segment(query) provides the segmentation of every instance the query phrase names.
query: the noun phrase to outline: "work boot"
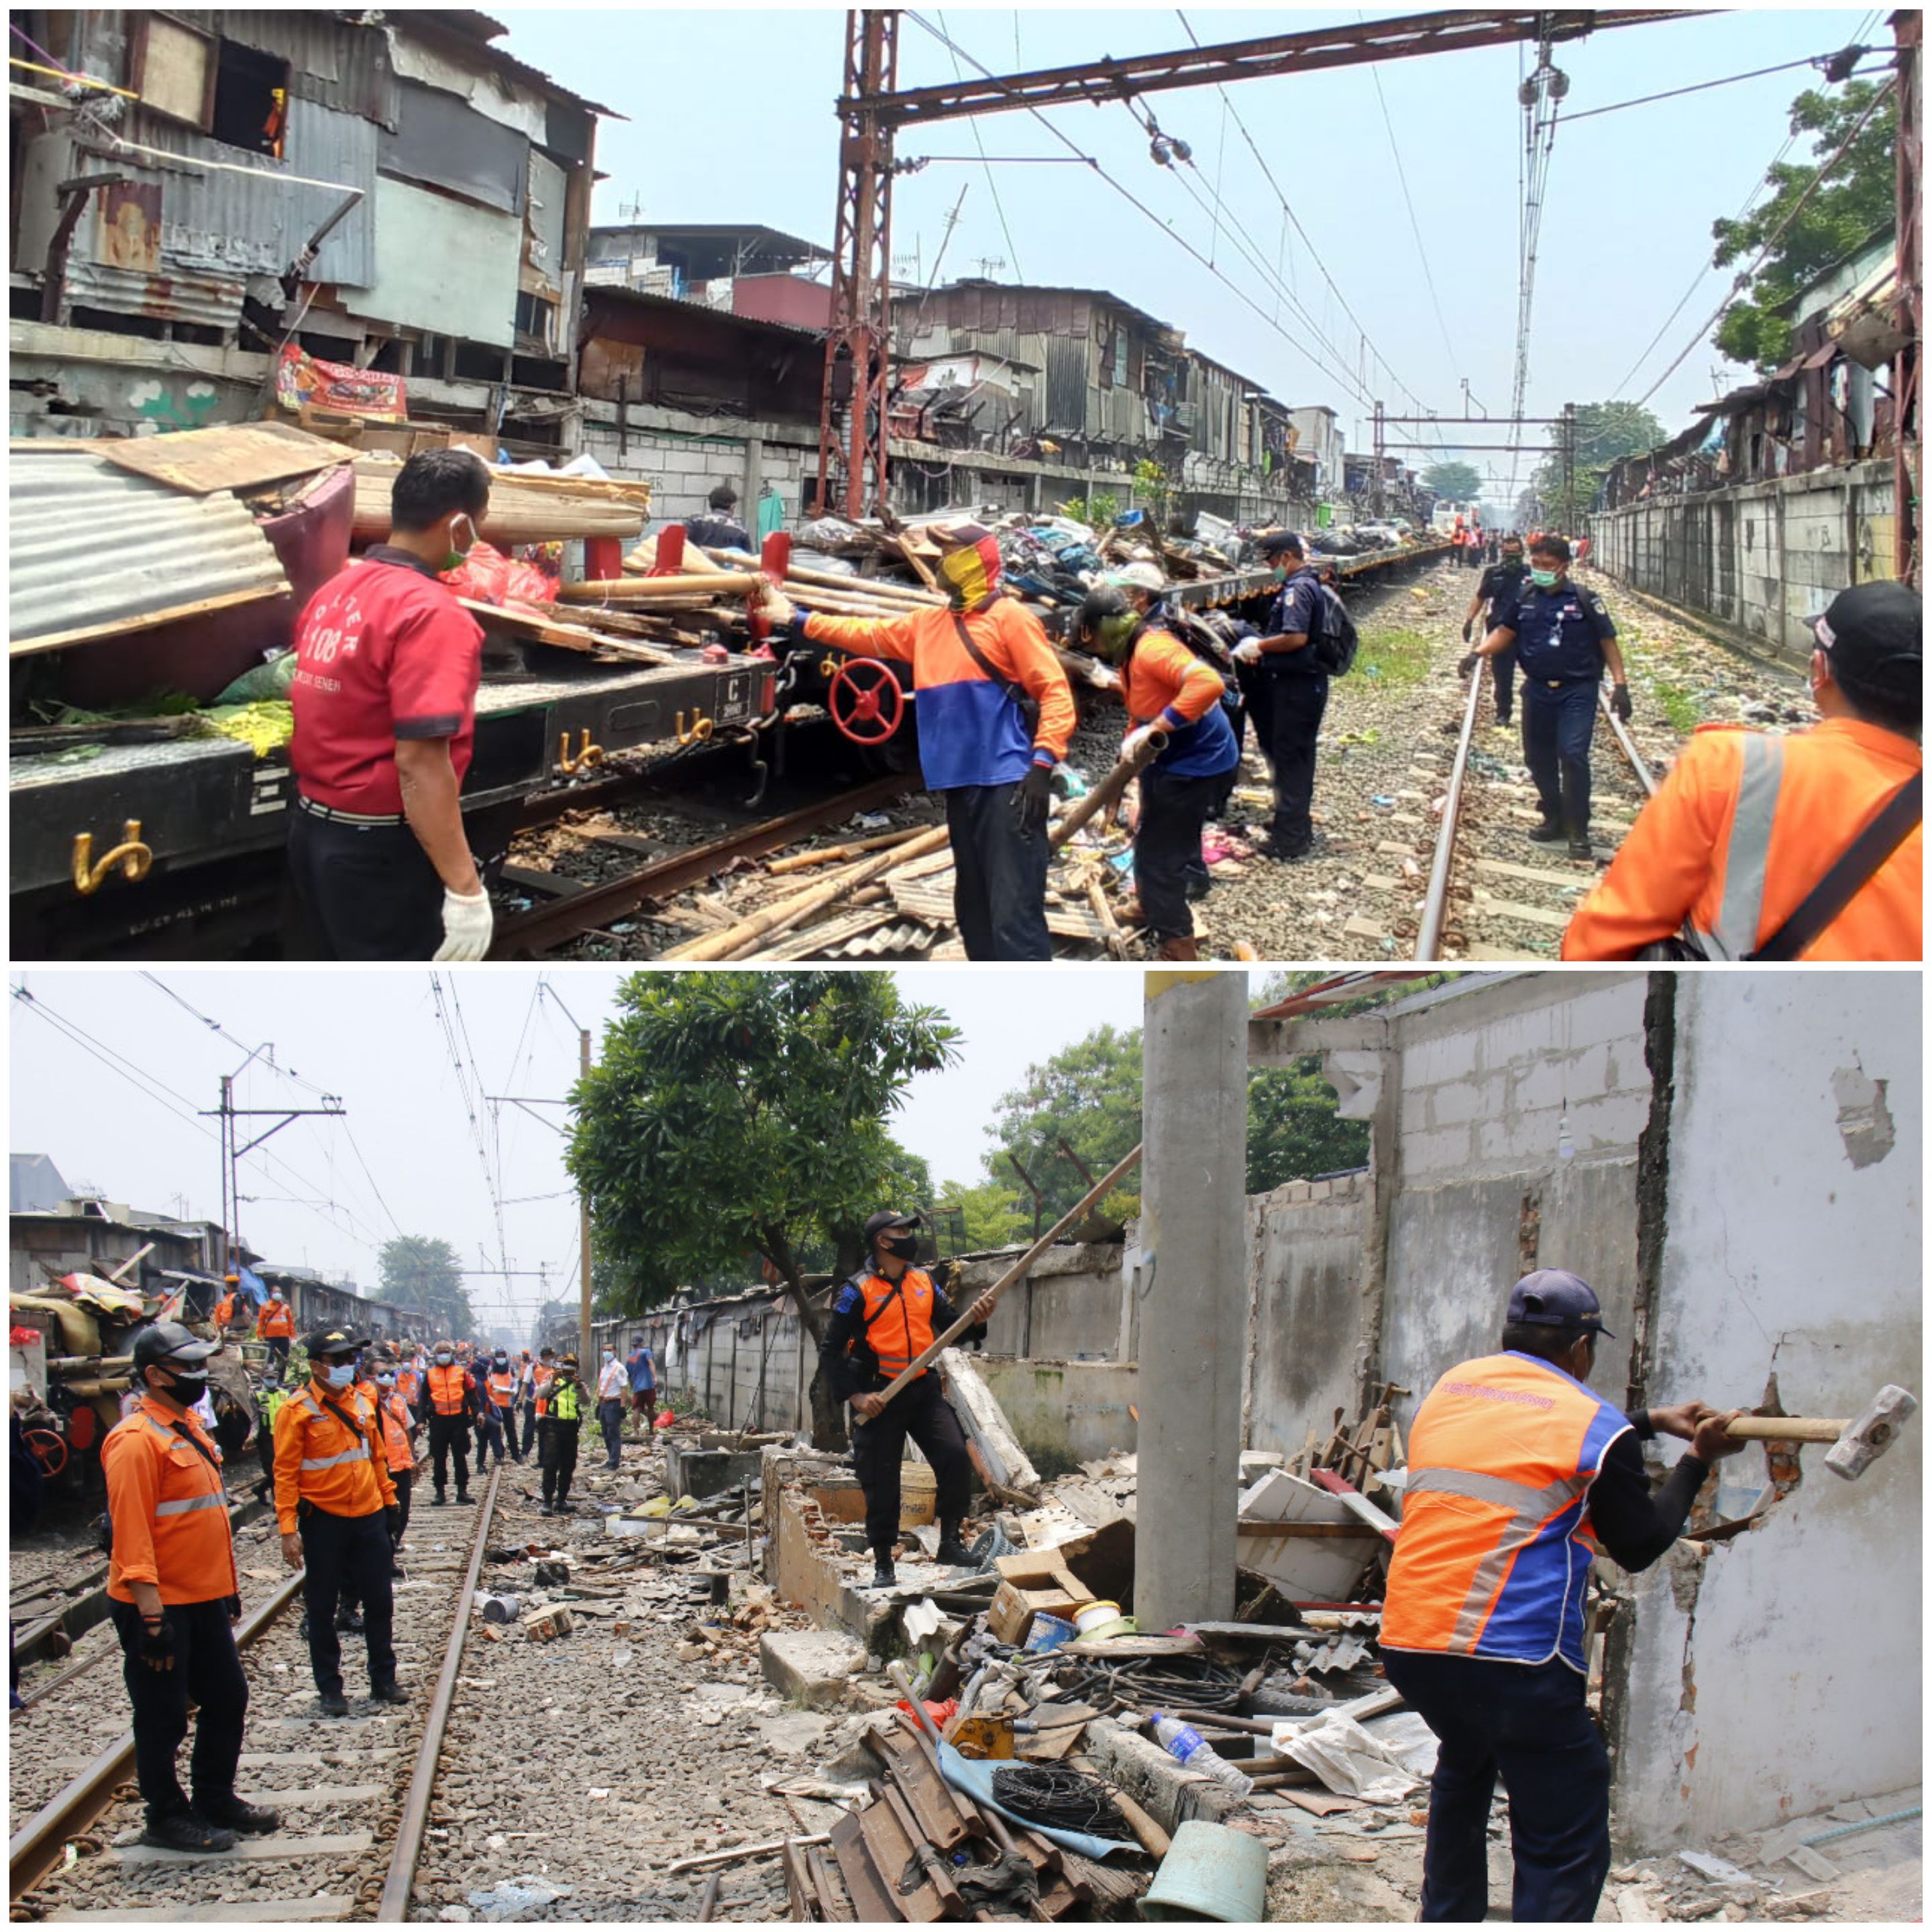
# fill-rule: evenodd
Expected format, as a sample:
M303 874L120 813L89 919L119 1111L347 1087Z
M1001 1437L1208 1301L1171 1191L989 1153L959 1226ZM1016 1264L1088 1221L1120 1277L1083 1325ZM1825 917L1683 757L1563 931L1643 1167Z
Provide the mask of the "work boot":
M943 1537L937 1548L935 1561L942 1566L962 1568L974 1568L975 1560L971 1552L956 1536Z
M254 1804L231 1793L222 1798L196 1799L195 1811L211 1826L243 1834L266 1834L279 1829L280 1815L272 1809Z
M339 1631L352 1634L362 1634L364 1628L364 1620L360 1610L351 1605L339 1610L337 1618L337 1628Z
M140 1835L140 1843L153 1847L191 1854L216 1854L232 1850L236 1840L234 1831L209 1823L191 1812L177 1812L146 1822Z
M1564 843L1570 836L1562 825L1553 820L1546 819L1528 831L1527 836L1532 842L1546 844Z
M431 1498L431 1506L435 1507L442 1507L446 1505L446 1496L444 1491L439 1490L434 1492Z
M1593 856L1592 846L1588 832L1573 832L1569 836L1568 844L1568 856L1574 860L1590 861Z
M538 1512L542 1516L549 1516L556 1514L554 1505L547 1499L540 1504Z
M409 1692L393 1679L372 1687L370 1694L372 1700L379 1702L392 1705L407 1705L410 1700Z
M472 1498L466 1490L459 1488L457 1492L455 1501L458 1505L470 1505L472 1502Z
M875 1557L875 1567L869 1587L874 1588L890 1588L896 1586L897 1580L895 1567L890 1556Z
M322 1714L326 1718L346 1718L350 1714L347 1700L340 1689L320 1691L318 1700Z
M1163 938L1155 956L1159 960L1172 962L1196 962L1199 957L1197 940L1192 936L1174 935Z

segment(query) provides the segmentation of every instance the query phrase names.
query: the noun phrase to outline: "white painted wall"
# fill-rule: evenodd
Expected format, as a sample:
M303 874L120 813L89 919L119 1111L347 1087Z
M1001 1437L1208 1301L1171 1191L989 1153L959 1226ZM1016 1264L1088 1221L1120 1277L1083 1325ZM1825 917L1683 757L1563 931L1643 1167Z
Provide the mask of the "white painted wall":
M1658 1298L1653 1399L1754 1405L1774 1364L1786 1413L1852 1416L1887 1381L1922 1391L1922 983L1918 971L1688 974L1681 984L1666 1240ZM1922 1442L1916 1424L1855 1485L1828 1472L1818 1448L1802 1452L1803 1481L1759 1526L1696 1564L1666 1561L1638 1581L1638 1623L1618 1800L1622 1834L1636 1845L1691 1846L1856 1796L1882 1795L1922 1777ZM1762 1481L1763 1452L1750 1448L1727 1468L1726 1504ZM1874 1102L1870 1082L1882 1082L1892 1145Z

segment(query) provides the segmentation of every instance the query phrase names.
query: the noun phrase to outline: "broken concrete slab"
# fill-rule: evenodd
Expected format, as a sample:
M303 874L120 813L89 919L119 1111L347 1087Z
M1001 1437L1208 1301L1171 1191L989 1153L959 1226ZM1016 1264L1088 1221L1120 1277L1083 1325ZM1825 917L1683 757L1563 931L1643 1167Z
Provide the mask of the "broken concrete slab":
M701 1501L758 1480L760 1475L760 1450L730 1451L722 1448L699 1448L674 1444L667 1450L665 1486L670 1494L678 1496L688 1496Z
M848 1635L830 1630L766 1633L760 1640L760 1666L764 1678L788 1700L808 1709L830 1710L844 1704L849 1680L863 1668L866 1654L862 1645Z
M754 1724L761 1742L770 1750L782 1756L799 1756L815 1750L824 1743L831 1728L832 1719L806 1712L790 1712L778 1716L755 1718Z
M993 1484L1026 1495L1037 1495L1042 1483L1039 1474L1012 1430L1000 1406L976 1366L963 1351L955 1346L943 1351L936 1360L946 1383L947 1394L984 1466L984 1472Z

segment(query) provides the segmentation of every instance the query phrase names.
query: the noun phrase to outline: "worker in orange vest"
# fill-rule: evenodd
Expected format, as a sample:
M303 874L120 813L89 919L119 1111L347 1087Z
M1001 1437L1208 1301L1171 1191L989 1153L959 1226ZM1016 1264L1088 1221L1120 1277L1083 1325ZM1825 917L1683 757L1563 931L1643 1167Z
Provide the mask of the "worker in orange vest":
M278 1372L285 1371L295 1331L295 1315L279 1287L270 1286L256 1326L258 1336L266 1343Z
M523 1459L516 1436L516 1396L518 1378L511 1367L507 1350L498 1349L483 1380L484 1411L495 1448L496 1462L500 1465L503 1460L506 1443L512 1459L520 1465Z
M1451 1368L1421 1402L1409 1430L1403 1510L1385 1588L1380 1643L1385 1676L1439 1740L1427 1823L1421 1919L1480 1923L1487 1912L1487 1832L1498 1777L1509 1795L1516 1922L1581 1922L1592 1919L1610 1861L1609 1757L1586 1703L1585 1587L1594 1555L1586 1532L1612 1562L1634 1573L1648 1568L1672 1546L1715 1460L1743 1447L1725 1435L1734 1417L1696 1402L1626 1415L1588 1390L1598 1335L1610 1336L1597 1294L1567 1270L1542 1268L1520 1280L1510 1294L1498 1352ZM1691 1444L1653 1496L1638 1443L1661 1433Z
M336 1613L344 1592L362 1608L372 1697L381 1703L406 1704L410 1697L396 1679L390 1558L400 1510L378 1417L356 1386L356 1358L367 1339L344 1328L316 1330L304 1338L311 1379L282 1405L275 1421L275 1497L284 1558L291 1568L305 1569L304 1592L311 1666L324 1716L346 1717Z
M1903 584L1875 581L1841 593L1816 622L1809 676L1821 724L1784 737L1732 727L1701 728L1642 810L1603 878L1577 908L1563 937L1562 957L1580 961L1654 957L1917 962L1922 958L1922 600Z
M131 1347L133 1379L139 1393L130 1413L104 1438L100 1454L112 1539L107 1592L132 1705L136 1776L146 1812L141 1842L171 1851L208 1854L232 1850L237 1832L266 1833L278 1828L278 1814L238 1798L232 1788L242 1743L249 1690L232 1631L242 1606L220 1453L192 1412L208 1386L205 1361L217 1348L176 1322L163 1322L141 1330ZM198 1709L191 1766L193 1800L182 1791L175 1765L193 1703Z
M419 1426L398 1389L399 1371L394 1357L386 1354L376 1358L371 1365L388 1468L398 1501L392 1537L392 1577L399 1577L402 1574L397 1557L401 1550L408 1525L416 1457L416 1434Z
M225 1337L227 1329L236 1322L237 1316L237 1291L239 1286L239 1276L230 1274L224 1277L225 1292L214 1308L212 1320L218 1335Z
M520 1445L522 1458L526 1459L531 1454L535 1436L536 1410L536 1364L532 1362L531 1352L526 1347L522 1350L514 1370L517 1378L517 1406L524 1419Z
M444 1340L436 1343L426 1379L425 1394L434 1482L432 1506L446 1505L448 1462L454 1455L458 1504L470 1504L468 1447L475 1394L475 1380L457 1360L454 1343Z
M524 1443L526 1455L530 1453L532 1442L536 1440L538 1428L547 1414L548 1390L556 1374L556 1351L550 1346L541 1347L538 1360L530 1371L527 1387L530 1395L526 1412L530 1422Z
M917 1443L935 1474L940 1538L936 1559L943 1564L967 1568L973 1561L959 1534L970 1496L970 1465L961 1425L932 1368L924 1369L888 1403L880 1400L883 1390L957 1318L946 1296L924 1270L911 1265L917 1254L916 1216L881 1209L864 1224L872 1261L839 1288L821 1345L819 1360L828 1385L852 1411L850 1432L855 1468L866 1498L866 1534L876 1559L872 1588L891 1588L896 1580L892 1555L900 1530L901 1469L908 1436ZM973 1304L964 1340L982 1337L995 1303L989 1294Z

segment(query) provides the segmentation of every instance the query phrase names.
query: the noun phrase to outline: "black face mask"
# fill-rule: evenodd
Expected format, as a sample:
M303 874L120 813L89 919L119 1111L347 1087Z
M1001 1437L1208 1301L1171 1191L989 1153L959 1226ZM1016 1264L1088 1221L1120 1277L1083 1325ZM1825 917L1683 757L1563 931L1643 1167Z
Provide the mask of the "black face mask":
M163 1392L184 1408L191 1407L206 1392L208 1379L206 1370L178 1370L170 1369L166 1371L169 1378Z
M918 1245L916 1238L910 1234L887 1236L882 1239L880 1245L884 1252L896 1258L910 1261L916 1256Z

